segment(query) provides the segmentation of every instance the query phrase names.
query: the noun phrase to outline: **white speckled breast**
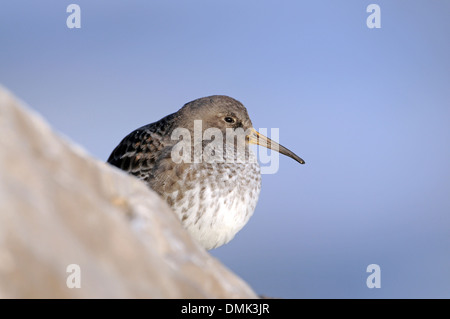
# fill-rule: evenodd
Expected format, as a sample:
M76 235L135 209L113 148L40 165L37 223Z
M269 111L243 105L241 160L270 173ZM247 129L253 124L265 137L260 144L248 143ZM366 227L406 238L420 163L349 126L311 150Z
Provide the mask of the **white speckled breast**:
M195 178L190 180L183 178L179 180L183 189L187 189L181 199L177 191L166 195L173 203L172 208L180 219L183 225L198 242L207 249L213 249L229 242L235 235L248 221L255 209L258 200L261 187L261 181L260 168L253 153L250 152L248 160L244 163L203 163L193 164L184 173L185 178L190 172L195 174ZM193 185L186 185L190 183L196 183Z

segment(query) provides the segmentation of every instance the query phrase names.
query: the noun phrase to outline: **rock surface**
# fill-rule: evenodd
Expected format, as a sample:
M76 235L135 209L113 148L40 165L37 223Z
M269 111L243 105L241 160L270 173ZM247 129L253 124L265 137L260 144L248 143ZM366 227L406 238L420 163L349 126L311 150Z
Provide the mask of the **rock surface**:
M170 208L153 192L137 179L87 155L83 150L54 133L41 117L22 105L6 90L0 86L0 298L257 298L250 287L199 246L180 225ZM67 272L67 266L73 264L80 265L80 288L68 288L66 281L72 282L76 272Z

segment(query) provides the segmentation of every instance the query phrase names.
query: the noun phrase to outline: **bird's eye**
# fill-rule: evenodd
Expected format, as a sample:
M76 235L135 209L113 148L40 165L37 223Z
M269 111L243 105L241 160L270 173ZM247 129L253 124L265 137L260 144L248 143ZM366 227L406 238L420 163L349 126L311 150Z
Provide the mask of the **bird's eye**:
M234 123L235 121L235 119L231 117L225 117L224 120L228 123Z

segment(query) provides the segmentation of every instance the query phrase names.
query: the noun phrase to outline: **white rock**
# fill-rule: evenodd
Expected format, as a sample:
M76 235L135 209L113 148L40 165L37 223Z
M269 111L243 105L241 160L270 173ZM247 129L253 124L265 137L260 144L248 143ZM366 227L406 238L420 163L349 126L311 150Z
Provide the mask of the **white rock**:
M199 246L182 227L172 211L158 196L137 179L91 157L79 147L55 134L41 117L20 103L5 89L0 86L0 298L257 298L252 289ZM66 281L69 275L65 268L71 264L78 264L81 270L81 288L67 288Z

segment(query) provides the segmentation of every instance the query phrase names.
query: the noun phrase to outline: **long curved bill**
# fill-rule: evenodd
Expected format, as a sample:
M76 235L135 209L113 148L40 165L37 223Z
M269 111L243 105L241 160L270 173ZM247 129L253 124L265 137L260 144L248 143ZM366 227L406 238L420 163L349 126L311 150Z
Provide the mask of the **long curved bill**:
M257 132L253 127L248 137L248 141L250 144L254 144L262 146L278 152L289 157L290 157L295 160L301 164L305 164L305 161L294 153L288 149L281 145L273 141L269 138Z

